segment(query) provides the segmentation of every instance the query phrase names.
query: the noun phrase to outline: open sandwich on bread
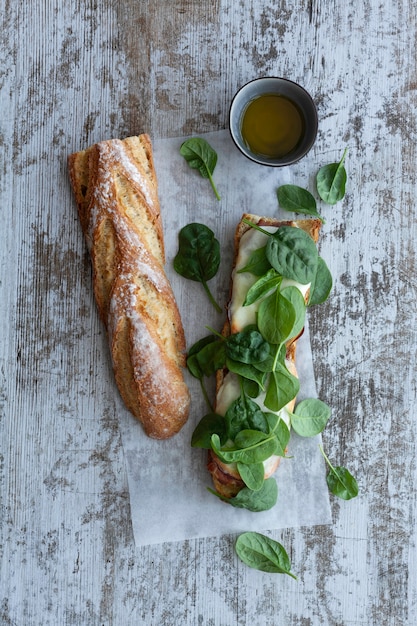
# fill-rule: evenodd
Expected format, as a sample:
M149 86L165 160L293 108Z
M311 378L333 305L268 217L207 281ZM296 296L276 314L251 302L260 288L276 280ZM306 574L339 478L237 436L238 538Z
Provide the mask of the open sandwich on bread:
M306 307L311 303L318 303L328 297L319 283L322 273L331 282L327 268L318 255L317 244L321 222L317 219L305 219L294 221L283 221L244 213L236 229L234 245L235 250L227 318L222 331L223 339L201 341L201 350L190 349L192 365L207 374L216 369L216 395L214 409L201 420L194 431L192 445L208 449L208 469L212 477L215 495L233 505L255 511L267 510L276 503L276 481L272 476L286 452L290 434L290 424L299 388L296 364L297 339L303 334Z

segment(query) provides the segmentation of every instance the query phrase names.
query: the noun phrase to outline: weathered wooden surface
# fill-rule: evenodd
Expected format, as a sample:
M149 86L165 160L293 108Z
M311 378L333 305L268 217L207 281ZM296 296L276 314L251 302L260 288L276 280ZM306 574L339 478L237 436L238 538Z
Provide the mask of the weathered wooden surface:
M141 624L310 626L399 625L417 624L416 493L416 253L416 48L417 10L412 0L399 0L393 3L313 0L218 2L112 0L28 2L2 2L0 101L2 243L1 247L0 438L1 571L0 624L17 626ZM285 530L278 536L288 551L299 580L249 571L234 555L232 536L134 549L123 452L111 385L107 347L91 296L90 268L67 179L66 155L97 140L147 131L154 137L200 133L226 127L229 102L238 85L259 75L282 75L302 83L317 100L321 130L313 153L318 165L337 159L348 144L349 187L345 202L328 211L321 249L336 278L332 299L311 317L316 376L320 396L334 407L334 419L323 436L330 456L358 476L361 496L348 503L332 500L333 525ZM301 185L312 185L313 173L301 163L293 168ZM81 350L86 340L95 347L90 355Z

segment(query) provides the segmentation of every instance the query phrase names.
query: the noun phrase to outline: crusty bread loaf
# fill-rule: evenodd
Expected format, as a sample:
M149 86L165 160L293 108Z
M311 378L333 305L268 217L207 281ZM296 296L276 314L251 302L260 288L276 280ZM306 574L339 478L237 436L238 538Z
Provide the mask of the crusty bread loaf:
M137 137L104 141L69 156L68 165L81 223L92 261L94 293L100 316L108 332L115 378L121 395L127 407L142 424L146 433L152 438L165 439L177 433L186 421L189 413L189 392L183 377L182 369L185 365L185 338L177 305L163 266L165 261L162 225L150 138L144 134Z
M252 228L243 220L247 220L261 227L268 227L295 226L301 228L311 236L317 244L321 223L320 219L306 219L294 221L280 221L274 218L257 216L252 214L244 214L236 228L234 240L234 252L233 271L235 268L242 236ZM207 467L212 477L214 487L219 494L228 498L235 496L245 485L240 476L235 464L226 464L219 459L211 449L208 454L208 460ZM288 342L286 354L287 366L293 375L297 376L295 361L296 355L296 338ZM277 456L270 459L265 469L265 479L275 472L279 465L281 457ZM216 393L218 393L228 373L227 369L221 369L216 372ZM230 318L228 316L223 327L222 334L227 337L231 332ZM288 406L288 410L292 411L296 402L295 398ZM233 279L232 277L230 289L230 298L232 297ZM306 302L309 297L306 293Z

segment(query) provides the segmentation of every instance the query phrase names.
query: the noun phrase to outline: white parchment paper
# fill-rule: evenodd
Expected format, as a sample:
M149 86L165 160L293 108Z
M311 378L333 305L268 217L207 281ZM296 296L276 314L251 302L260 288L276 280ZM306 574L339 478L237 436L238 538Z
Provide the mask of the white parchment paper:
M330 507L324 463L319 450L320 437L304 439L292 434L287 460L283 459L275 477L278 484L278 503L271 511L259 513L234 508L220 501L206 490L212 481L206 469L206 451L190 448L190 439L196 424L207 411L198 382L186 373L186 379L191 391L192 402L189 421L179 434L167 441L155 441L145 436L139 423L119 403L122 439L127 465L133 531L137 546L254 530L263 531L291 527L331 523ZM291 170L259 166L242 156L235 147L227 130L203 135L217 151L219 157L214 176L221 198L220 202L216 200L208 180L201 177L197 171L191 170L178 151L184 138L155 140L153 144L164 229L167 264L166 268L181 312L188 346L208 333L206 324L220 331L225 316L216 313L200 285L178 276L171 267L178 247L178 231L189 222L201 222L212 228L221 244L222 262L218 275L209 283L219 303L225 305L227 301L233 252L233 238L236 225L244 212L288 218L288 214L279 214L275 188L286 182L291 182ZM298 342L297 365L301 386L299 398L316 396L313 365L307 324L304 334Z

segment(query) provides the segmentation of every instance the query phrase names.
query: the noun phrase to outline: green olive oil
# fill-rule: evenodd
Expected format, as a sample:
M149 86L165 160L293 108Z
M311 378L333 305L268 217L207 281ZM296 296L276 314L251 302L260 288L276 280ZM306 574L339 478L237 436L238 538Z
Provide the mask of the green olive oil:
M304 124L303 117L297 106L285 96L274 94L266 94L255 98L250 102L244 111L241 128L242 137L248 148L255 154L272 159L278 159L287 155L297 147L304 133Z

